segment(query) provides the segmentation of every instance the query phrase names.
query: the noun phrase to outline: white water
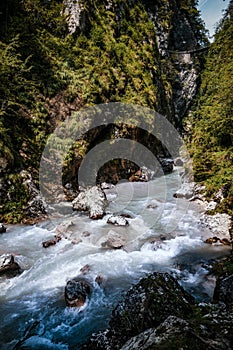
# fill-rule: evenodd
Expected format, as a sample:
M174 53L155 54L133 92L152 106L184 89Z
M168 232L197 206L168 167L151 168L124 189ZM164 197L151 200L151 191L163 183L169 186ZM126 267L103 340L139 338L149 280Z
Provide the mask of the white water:
M23 336L26 329L38 320L38 325L29 333L30 337L22 344L28 349L78 349L80 344L93 332L106 327L114 306L122 298L122 293L147 273L154 271L169 271L177 277L182 285L200 301L210 301L213 292L214 280L208 274L207 263L212 259L227 254L227 248L208 246L202 242L208 232L203 232L198 223L199 211L186 200L173 199L173 193L178 189L178 172L174 173L147 183L121 183L113 190L109 190L107 195L111 203L107 209L109 213L122 212L131 214L128 227L115 227L107 224L107 216L97 221L92 221L84 214L73 213L58 216L45 223L33 226L9 226L8 233L0 235L1 253L8 252L15 254L17 261L23 269L23 273L11 279L0 278L0 312L1 316L0 337L0 349L12 349ZM64 298L64 288L67 280L80 274L80 269L87 264L91 266L90 272L86 276L93 285L93 291L87 306L82 310L66 308ZM70 239L63 239L54 246L44 249L41 243L56 234L57 224L73 221L72 232L67 234L71 239L82 240L79 244L73 244ZM101 244L110 230L122 235L127 241L124 250L107 250L102 248ZM95 281L96 275L101 275L105 281L100 288ZM82 234L86 230L91 234L86 237Z

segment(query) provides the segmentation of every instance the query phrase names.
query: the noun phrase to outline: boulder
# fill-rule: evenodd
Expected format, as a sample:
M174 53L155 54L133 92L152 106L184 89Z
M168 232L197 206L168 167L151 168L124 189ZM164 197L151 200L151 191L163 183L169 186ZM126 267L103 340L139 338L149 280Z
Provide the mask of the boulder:
M86 280L80 277L78 277L68 281L65 287L65 297L66 305L70 307L82 307L86 302L91 293L91 287L90 283Z
M46 241L42 242L42 246L45 248L47 248L54 245L62 239L63 238L59 235L55 235L57 236L54 236L54 239L50 239Z
M14 256L11 254L4 254L0 256L0 275L4 274L11 275L19 272L20 268L19 264L16 262Z
M172 159L164 158L159 158L159 161L164 173L167 174L172 172L173 170L174 161Z
M115 215L111 216L110 216L107 221L108 224L111 224L115 226L128 226L129 224L128 220L122 215L118 215L114 216Z
M125 244L126 243L126 239L124 237L113 231L109 231L106 238L106 241L105 241L100 245L104 248L114 249L118 249L122 248Z
M183 183L180 189L176 191L176 192L173 196L176 198L180 198L191 199L193 197L194 193L194 183L186 182L184 183Z
M190 318L193 314L193 310L194 298L186 292L170 274L166 273L158 273L156 272L144 278L137 284L128 291L123 301L119 303L113 311L112 317L109 324L109 329L92 336L91 340L85 345L84 349L119 349L130 339L150 328L157 327L171 315L175 316L175 319L181 328L188 323L181 320L177 321L178 317ZM124 349L131 349L131 347L124 347Z
M5 228L4 224L0 223L0 233L5 233L6 231L6 226Z
M178 157L178 159L177 157L174 161L174 165L177 166L183 166L184 164L183 160L182 159Z
M84 190L84 191L79 193L79 194L72 203L73 207L74 210L83 211L88 211L89 213L89 217L92 219L100 219L104 216L106 204L107 204L106 196L103 190L98 186L94 186Z

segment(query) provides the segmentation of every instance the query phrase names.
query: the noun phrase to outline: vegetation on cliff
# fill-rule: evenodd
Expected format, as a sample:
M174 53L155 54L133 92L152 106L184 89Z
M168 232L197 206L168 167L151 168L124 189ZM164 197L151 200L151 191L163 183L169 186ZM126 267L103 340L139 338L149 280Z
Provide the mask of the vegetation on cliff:
M233 103L232 99L233 91L232 79L233 63L233 54L232 50L233 42L233 1L231 1L227 10L217 29L214 42L210 47L204 70L202 74L202 82L197 100L197 104L194 109L193 118L191 149L191 154L193 158L195 180L203 183L207 185L207 191L210 198L215 196L221 188L224 198L217 210L232 213L233 203Z
M20 174L21 170L27 170L33 177L34 182L38 184L38 171L41 154L48 136L60 121L64 119L74 111L86 106L100 103L120 101L134 103L151 108L167 116L171 122L179 126L181 121L177 119L176 95L182 95L182 88L187 85L180 72L198 70L201 61L195 56L192 63L181 62L168 51L181 49L180 44L185 49L200 47L205 41L205 31L196 7L197 0L181 1L174 0L153 2L148 0L142 1L80 1L83 10L82 23L71 36L68 27L64 1L20 0L9 0L0 4L0 118L0 175L1 179L0 200L0 219L4 221L21 221L25 215L25 208L29 199L29 193ZM188 99L184 94L180 109L181 113L186 113ZM83 159L83 146L81 152L76 146L75 153L77 159ZM86 150L90 147L87 141Z

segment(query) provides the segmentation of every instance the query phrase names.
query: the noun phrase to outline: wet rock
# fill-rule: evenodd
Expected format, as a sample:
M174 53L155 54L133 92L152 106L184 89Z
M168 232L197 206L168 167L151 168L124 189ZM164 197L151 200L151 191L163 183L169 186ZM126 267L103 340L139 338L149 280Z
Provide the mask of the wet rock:
M154 273L144 278L140 282L131 288L127 293L124 300L117 305L113 312L109 325L109 329L94 335L84 349L120 349L129 339L150 328L159 326L163 322L171 315L177 317L190 317L193 313L192 305L194 302L194 298L184 291L184 290L172 276L167 273ZM185 321L180 321L180 325L184 326Z
M173 196L176 198L182 198L189 199L193 197L194 193L194 183L192 183L186 182L188 183L183 183L181 187Z
M4 224L0 223L0 233L5 233L6 231L6 226L5 228Z
M89 188L88 188L82 192L80 192L78 196L76 198L72 203L73 207L74 210L83 211L88 211L89 213L89 217L92 219L101 219L104 215L105 208L107 203L106 196L103 190L98 186L94 186Z
M115 226L128 226L129 224L128 220L123 216L122 215L118 215L116 216L110 216L107 221L108 224L111 224Z
M175 316L170 316L158 327L149 329L135 337L131 338L120 350L131 350L168 349L189 349L192 343L192 350L198 350L207 348L208 343L203 339L193 330L188 322L182 319Z
M155 173L151 170L145 167L142 167L137 171L131 177L130 175L129 181L132 182L147 182L152 179Z
M224 245L230 245L228 246L232 245L232 241L230 241L230 240L226 238L222 238L221 240L220 238L220 243L222 243Z
M166 174L171 173L173 170L174 161L171 159L163 158L159 158L159 161L163 171Z
M55 245L63 238L59 235L55 235L57 236L54 236L54 239L50 239L46 241L42 242L42 246L45 248L47 248L51 246Z
M86 302L91 293L91 287L90 283L86 280L79 277L78 277L68 281L65 287L65 297L66 305L70 307L82 307Z
M220 241L220 239L218 237L214 236L215 237L211 237L205 240L205 243L210 244L214 244Z
M74 226L74 223L71 221L66 221L68 222L64 222L57 226L56 228L56 232L60 235L65 235L67 233L71 233L73 232L69 229Z
M9 276L11 276L11 275L19 272L20 271L20 267L18 263L15 260L14 256L11 254L4 254L0 256L0 275L5 274Z
M103 276L100 274L96 276L95 281L99 286L102 286L105 280Z
M88 264L87 264L81 268L80 271L83 275L84 275L90 272L91 268L92 267Z
M182 159L180 158L176 158L174 161L174 165L177 166L183 166L184 163Z
M83 237L89 237L91 235L90 232L86 231L85 230L82 234Z
M126 243L126 239L124 237L113 231L109 231L107 235L107 239L101 244L102 248L115 249L121 249Z

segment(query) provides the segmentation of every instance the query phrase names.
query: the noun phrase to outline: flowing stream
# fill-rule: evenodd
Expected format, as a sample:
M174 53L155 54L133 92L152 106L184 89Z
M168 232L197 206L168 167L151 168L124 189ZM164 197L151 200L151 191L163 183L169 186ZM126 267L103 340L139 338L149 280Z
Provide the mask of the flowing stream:
M0 349L79 349L81 344L86 341L90 334L106 327L110 318L112 310L130 286L148 273L155 271L168 271L178 278L179 282L201 302L211 301L215 281L208 269L213 259L226 255L230 250L224 246L210 246L202 242L209 234L199 226L200 209L185 199L175 199L173 195L180 185L180 178L177 170L170 174L146 183L136 183L122 182L114 188L106 191L110 203L107 209L108 213L126 213L131 216L128 227L116 227L107 223L108 214L102 220L91 221L86 214L73 212L67 203L60 207L62 210L47 221L33 226L16 225L8 227L8 231L0 236L0 253L13 253L23 270L21 274L9 279L0 276L0 312L1 316L0 335ZM67 280L81 274L80 269L89 264L90 270L85 276L93 284L93 290L89 301L82 310L65 307L64 290ZM104 249L102 245L110 231L114 235L119 235L127 241L123 249ZM54 246L44 249L41 242L53 237L57 233L56 228L63 224L68 227L65 237ZM103 283L99 286L95 281L97 276L101 276Z

